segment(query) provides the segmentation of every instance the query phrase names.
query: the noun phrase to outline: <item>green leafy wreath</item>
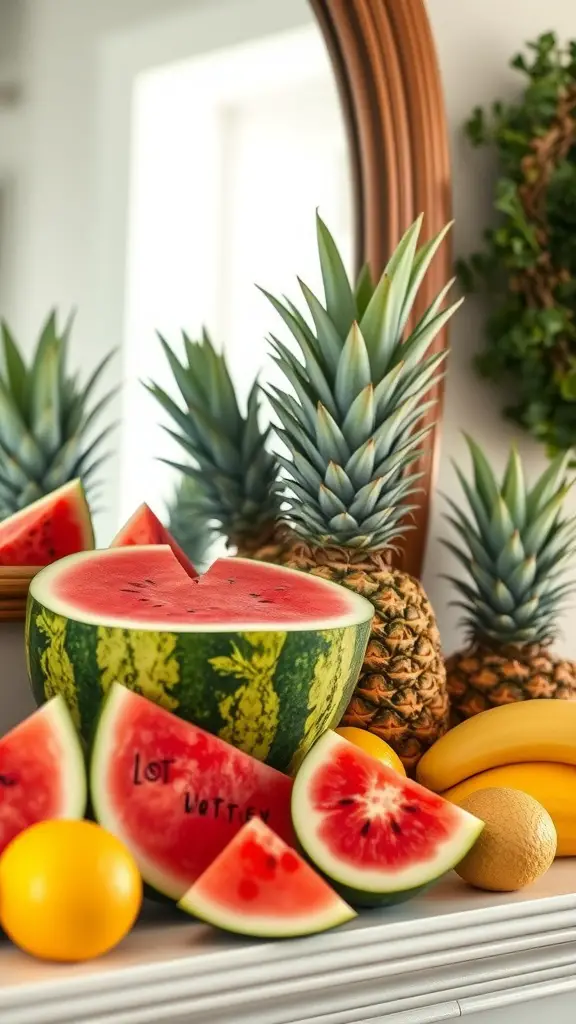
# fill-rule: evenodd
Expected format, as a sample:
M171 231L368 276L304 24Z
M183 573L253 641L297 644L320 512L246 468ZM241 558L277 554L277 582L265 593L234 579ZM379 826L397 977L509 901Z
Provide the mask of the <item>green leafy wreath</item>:
M504 412L545 445L550 455L576 446L576 40L561 48L554 33L546 33L527 45L527 54L514 57L510 64L528 78L521 99L515 104L494 103L489 113L477 107L466 125L466 134L474 146L493 145L497 150L501 175L496 184L494 206L499 215L498 225L485 231L483 250L458 263L458 273L466 291L488 290L492 309L486 323L486 345L475 361L481 375L507 385L511 400Z

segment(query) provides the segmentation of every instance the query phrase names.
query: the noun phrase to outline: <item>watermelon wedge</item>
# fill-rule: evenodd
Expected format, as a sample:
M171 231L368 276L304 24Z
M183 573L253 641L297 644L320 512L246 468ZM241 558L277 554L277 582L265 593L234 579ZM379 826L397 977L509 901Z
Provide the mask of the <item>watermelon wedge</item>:
M302 858L261 821L254 819L243 827L179 902L178 906L194 916L220 929L251 937L285 938L315 934L340 925L354 918L356 914Z
M323 736L306 757L295 780L292 798L292 817L299 843L311 861L354 906L371 906L403 901L423 890L458 863L474 844L484 826L482 822L384 764L331 731Z
M59 818L82 819L86 808L87 792L84 758L77 734L63 698L58 695L0 739L0 855L12 839L31 825L45 820Z
M81 481L77 479L52 492L5 519L0 524L0 566L45 566L65 556L94 548L94 537L90 513Z
M112 540L110 547L138 546L147 545L168 545L182 566L190 577L195 578L199 575L192 563L173 537L146 503L142 503Z
M106 701L97 730L91 759L90 790L96 821L123 841L137 860L144 880L155 890L173 899L180 899L247 820L257 817L267 821L289 844L295 840L289 811L292 780L191 724L186 723L141 696L115 683Z
M133 546L80 554L64 559L36 575L30 588L28 610L28 661L34 694L39 703L56 691L65 697L86 741L91 742L102 700L115 680L278 769L292 772L311 745L326 729L339 723L358 678L368 639L374 607L364 598L318 577L266 563L236 558L217 560L204 575L192 580L168 546Z

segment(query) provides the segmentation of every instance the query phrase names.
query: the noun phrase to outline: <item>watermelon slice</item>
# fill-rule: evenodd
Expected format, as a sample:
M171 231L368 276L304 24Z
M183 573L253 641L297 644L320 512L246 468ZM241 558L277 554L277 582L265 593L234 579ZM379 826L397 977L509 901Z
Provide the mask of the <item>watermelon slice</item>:
M122 840L135 856L145 881L156 891L179 900L246 822L257 816L266 821L289 843L295 842L290 815L291 780L199 728L182 720L117 683L113 685L104 706L93 748L90 773L90 788L94 813L99 823Z
M309 865L262 821L254 819L243 827L179 902L179 907L201 920L224 930L247 936L277 938L295 937L318 933L342 924L354 918L356 914Z
M4 520L0 524L0 566L45 566L65 556L89 549L94 548L94 537L90 513L81 481L75 480L45 496Z
M110 547L117 547L151 545L168 545L189 576L195 579L198 575L195 568L182 549L146 503L142 503L112 540Z
M402 901L420 892L457 864L469 851L484 827L481 821L401 775L333 732L327 732L306 757L295 780L292 799L292 816L298 840L309 858L355 906L371 906Z
M339 724L357 681L368 640L374 608L367 600L339 586L315 576L266 563L236 558L217 560L204 575L192 580L167 545L108 549L72 556L38 573L32 581L28 611L28 664L36 701L60 691L71 705L85 740L91 742L101 703L112 681L118 681L279 770L293 772L308 749L327 728Z
M62 697L56 696L3 737L0 741L0 855L12 839L29 826L44 820L59 818L81 819L85 812L87 796L86 777L83 753L73 722Z

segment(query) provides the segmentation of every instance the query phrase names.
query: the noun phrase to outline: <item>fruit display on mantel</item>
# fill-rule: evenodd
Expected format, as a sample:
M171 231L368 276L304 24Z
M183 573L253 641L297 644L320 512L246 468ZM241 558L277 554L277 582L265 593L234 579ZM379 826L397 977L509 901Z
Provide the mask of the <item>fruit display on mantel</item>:
M39 822L17 836L0 857L0 925L12 941L31 956L55 962L78 962L98 957L115 947L130 931L140 911L143 891L142 880L133 856L118 839L91 821L57 820Z
M190 577L195 578L199 575L194 566L170 533L163 525L146 503L142 503L111 541L110 547L117 547L151 545L168 545L177 559Z
M205 574L192 580L167 546L129 547L73 555L38 573L32 581L27 610L28 661L33 690L37 703L56 693L62 693L85 740L90 743L103 698L116 680L279 770L291 770L325 729L338 724L356 683L368 639L373 608L364 598L330 582L274 565L236 558L217 559Z
M508 765L521 765L528 762L551 762L557 764L576 765L576 702L553 700L540 701L534 699L496 707L465 720L447 733L425 754L418 765L417 776L419 782L433 791L443 793L462 782L488 770Z
M67 555L94 548L94 537L90 512L81 480L76 479L41 498L0 522L0 572L2 566L45 566Z
M84 757L80 742L63 698L57 695L0 739L0 855L17 835L39 821L64 818L74 819L83 817L86 809L87 791Z
M167 431L194 462L167 462L195 482L195 492L191 497L197 519L216 524L231 547L236 548L240 557L249 557L258 549L266 561L278 561L283 547L275 535L281 503L277 481L278 469L276 458L268 449L270 429L261 430L259 424L259 392L255 383L250 391L245 415L241 412L225 357L216 350L205 329L200 341L192 341L183 331L184 363L179 359L163 337L158 336L185 406L178 405L159 385L150 382L148 389L172 420L176 429Z
M268 395L280 424L277 432L289 455L278 459L285 473L286 520L295 542L281 557L285 564L337 582L371 600L375 612L373 629L360 679L342 724L372 730L395 748L407 769L413 769L424 750L448 728L448 703L440 639L433 610L419 581L389 565L391 554L410 528L411 501L418 490L421 443L432 428L434 400L425 398L441 376L445 352L430 352L430 345L461 303L443 307L449 283L408 333L407 329L420 284L449 227L418 248L422 217L406 231L376 285L365 267L355 287L349 279L335 242L321 218L316 218L319 256L324 286L324 303L300 282L311 322L291 304L267 295L300 349L301 360L277 338L271 337L276 364L287 381L287 391L272 386Z
M315 934L343 924L357 915L296 851L288 846L261 820L255 819L246 824L179 902L179 907L197 918L224 930L251 937L286 938Z
M470 850L482 830L482 821L396 772L335 733L328 730L309 752L296 776L292 793L292 816L298 841L309 859L352 906L376 906L402 902L418 894L456 865Z
M509 788L525 793L542 805L550 816L555 826L557 837L556 857L576 856L576 765L537 761L516 764L507 764L484 771L466 779L442 793L445 798L459 805L472 794L482 790L496 788Z
M94 814L101 825L122 840L135 856L144 880L156 891L172 899L179 900L246 822L258 816L288 842L294 844L290 813L291 779L194 725L180 719L150 701L115 682L104 705L93 744L90 771L90 792Z
M461 878L476 888L489 891L504 892L517 891L530 885L547 872L556 857L557 840L556 831L550 815L534 798L522 792L508 788L490 788L470 794L459 805L468 812L479 817L484 823L484 828L473 848L455 869Z
M91 488L99 481L97 475L108 457L102 446L114 427L109 424L95 434L94 429L116 392L109 391L93 400L113 353L103 358L85 384L80 384L78 373L70 373L67 365L73 316L69 318L62 330L58 329L56 313L52 312L45 322L32 358L28 366L5 321L0 326L0 521L79 477L90 495Z
M574 577L564 575L576 552L576 525L563 511L564 500L574 478L568 476L569 452L555 458L531 488L526 483L522 462L514 447L511 451L502 481L498 481L483 451L473 439L467 438L474 473L470 482L457 467L457 473L470 510L465 513L455 501L448 499L452 515L445 516L457 533L457 543L444 541L464 569L463 577L448 577L458 594L458 604L464 611L463 623L468 633L466 646L446 661L448 690L455 722L494 706L535 698L576 699L576 663L554 656L551 648L556 634L556 623L563 601L576 590Z

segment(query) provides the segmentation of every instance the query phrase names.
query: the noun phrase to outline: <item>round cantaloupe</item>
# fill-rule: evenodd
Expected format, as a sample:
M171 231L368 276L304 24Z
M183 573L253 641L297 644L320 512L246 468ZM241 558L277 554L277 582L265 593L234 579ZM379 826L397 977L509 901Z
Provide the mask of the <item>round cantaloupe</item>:
M555 827L549 814L532 796L514 789L501 787L476 791L460 801L459 806L485 822L485 827L472 849L455 869L462 879L477 888L490 891L516 891L533 883L549 869L556 855L557 839Z

